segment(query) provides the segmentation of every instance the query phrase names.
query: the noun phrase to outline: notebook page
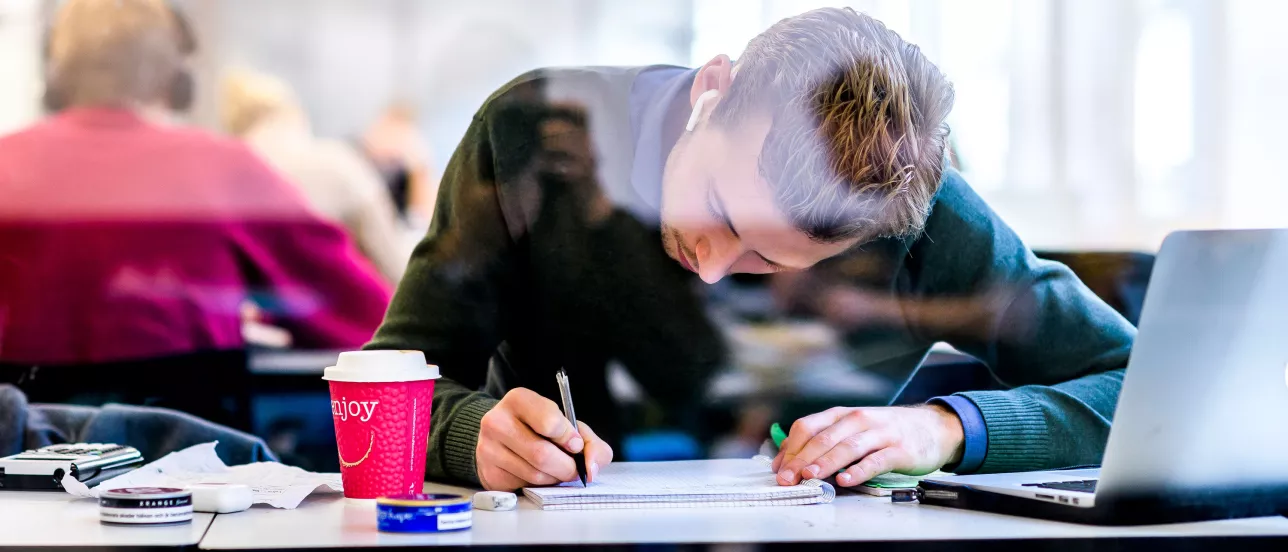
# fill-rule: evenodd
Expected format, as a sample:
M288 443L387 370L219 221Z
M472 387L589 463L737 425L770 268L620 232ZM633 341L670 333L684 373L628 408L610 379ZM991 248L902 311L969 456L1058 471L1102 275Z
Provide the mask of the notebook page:
M656 504L672 502L763 501L821 498L825 493L824 484L816 479L785 487L777 484L774 474L761 459L724 459L669 462L612 463L601 470L595 482L584 488L578 483L566 483L556 487L525 488L525 494L543 506L560 504L629 503Z
M671 502L655 502L651 503L639 502L572 503L543 504L538 502L540 509L547 511L570 510L636 509L647 508L675 509L688 508L762 507L771 506L788 506L822 504L830 503L835 496L824 495L812 497L788 499L762 500L716 500L712 499L697 501Z

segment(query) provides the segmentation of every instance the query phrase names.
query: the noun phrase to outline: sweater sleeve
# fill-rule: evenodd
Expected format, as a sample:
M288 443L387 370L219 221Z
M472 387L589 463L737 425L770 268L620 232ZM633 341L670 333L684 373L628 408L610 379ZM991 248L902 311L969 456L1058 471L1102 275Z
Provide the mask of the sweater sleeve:
M514 243L501 209L497 186L490 126L485 115L476 116L446 168L430 230L415 249L385 317L367 349L407 349L423 351L428 361L439 366L443 377L436 382L426 474L431 478L477 483L474 455L481 418L498 400L479 390L486 381L489 360L500 344L516 301L510 295L516 287Z
M984 362L999 380L1011 388L1003 391L974 391L957 394L973 403L982 415L987 442L980 472L1022 471L1098 463L1105 446L1124 371L1136 329L1084 285L1065 265L1038 259L1006 224L976 195L954 170L946 175L924 235L908 249L911 304L952 303L952 309L905 307L905 317L910 327L928 341L944 341Z

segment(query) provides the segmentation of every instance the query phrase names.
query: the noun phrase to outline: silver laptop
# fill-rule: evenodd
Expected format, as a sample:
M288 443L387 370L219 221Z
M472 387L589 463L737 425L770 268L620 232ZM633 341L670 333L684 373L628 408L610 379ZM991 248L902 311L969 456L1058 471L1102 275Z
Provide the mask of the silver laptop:
M1096 508L1126 497L1178 497L1187 504L1276 499L1288 488L1288 230L1175 232L1165 240L1155 264L1141 314L1139 332L1133 348L1101 468L1003 474L937 477L929 481L1075 508Z

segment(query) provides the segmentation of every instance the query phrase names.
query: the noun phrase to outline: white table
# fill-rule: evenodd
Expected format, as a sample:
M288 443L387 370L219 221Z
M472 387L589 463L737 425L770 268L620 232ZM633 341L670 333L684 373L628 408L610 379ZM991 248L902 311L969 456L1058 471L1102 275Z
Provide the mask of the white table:
M213 520L213 514L196 514L192 523L161 526L144 526L140 527L105 525L99 522L97 501L90 499L77 499L64 493L12 491L0 492L0 542L0 548L27 548L41 546L96 548L139 547L184 547L197 545Z
M312 497L295 510L276 510L258 507L246 512L218 516L201 543L201 549L370 547L381 546L606 544L643 543L705 543L954 540L1207 536L1288 536L1288 519L1279 517L1159 526L1120 528L1093 527L910 504L892 504L888 499L846 494L830 505L760 508L615 510L542 512L522 498L517 512L475 512L472 530L438 534L385 534L376 530L374 501L350 500L338 496ZM465 489L429 484L426 492L471 492Z

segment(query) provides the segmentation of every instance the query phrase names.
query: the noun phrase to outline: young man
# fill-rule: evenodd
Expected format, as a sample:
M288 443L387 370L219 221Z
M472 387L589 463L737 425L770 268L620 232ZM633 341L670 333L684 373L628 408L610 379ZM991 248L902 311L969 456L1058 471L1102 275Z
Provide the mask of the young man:
M662 406L681 409L700 399L706 379L725 358L724 344L698 298L704 286L731 274L806 270L826 259L865 258L866 280L885 306L875 311L887 330L868 335L868 367L909 378L932 344L944 340L984 361L1004 381L1024 387L941 398L916 408L836 408L797 421L774 464L782 484L837 474L840 485L854 485L885 471L925 472L945 466L960 472L1033 469L1098 461L1135 330L1060 265L1039 261L951 169L945 169L946 118L954 96L950 84L922 54L876 21L847 9L820 9L778 23L751 41L737 64L720 55L697 70L666 67L534 71L505 86L483 105L446 170L433 227L417 249L384 322L369 348L421 349L446 375L436 389L428 471L434 477L476 481L493 490L575 479L570 452L586 451L591 479L612 457L616 413L605 382L605 365L619 361ZM554 372L564 366L572 376L580 419L596 424L571 428L555 403Z

